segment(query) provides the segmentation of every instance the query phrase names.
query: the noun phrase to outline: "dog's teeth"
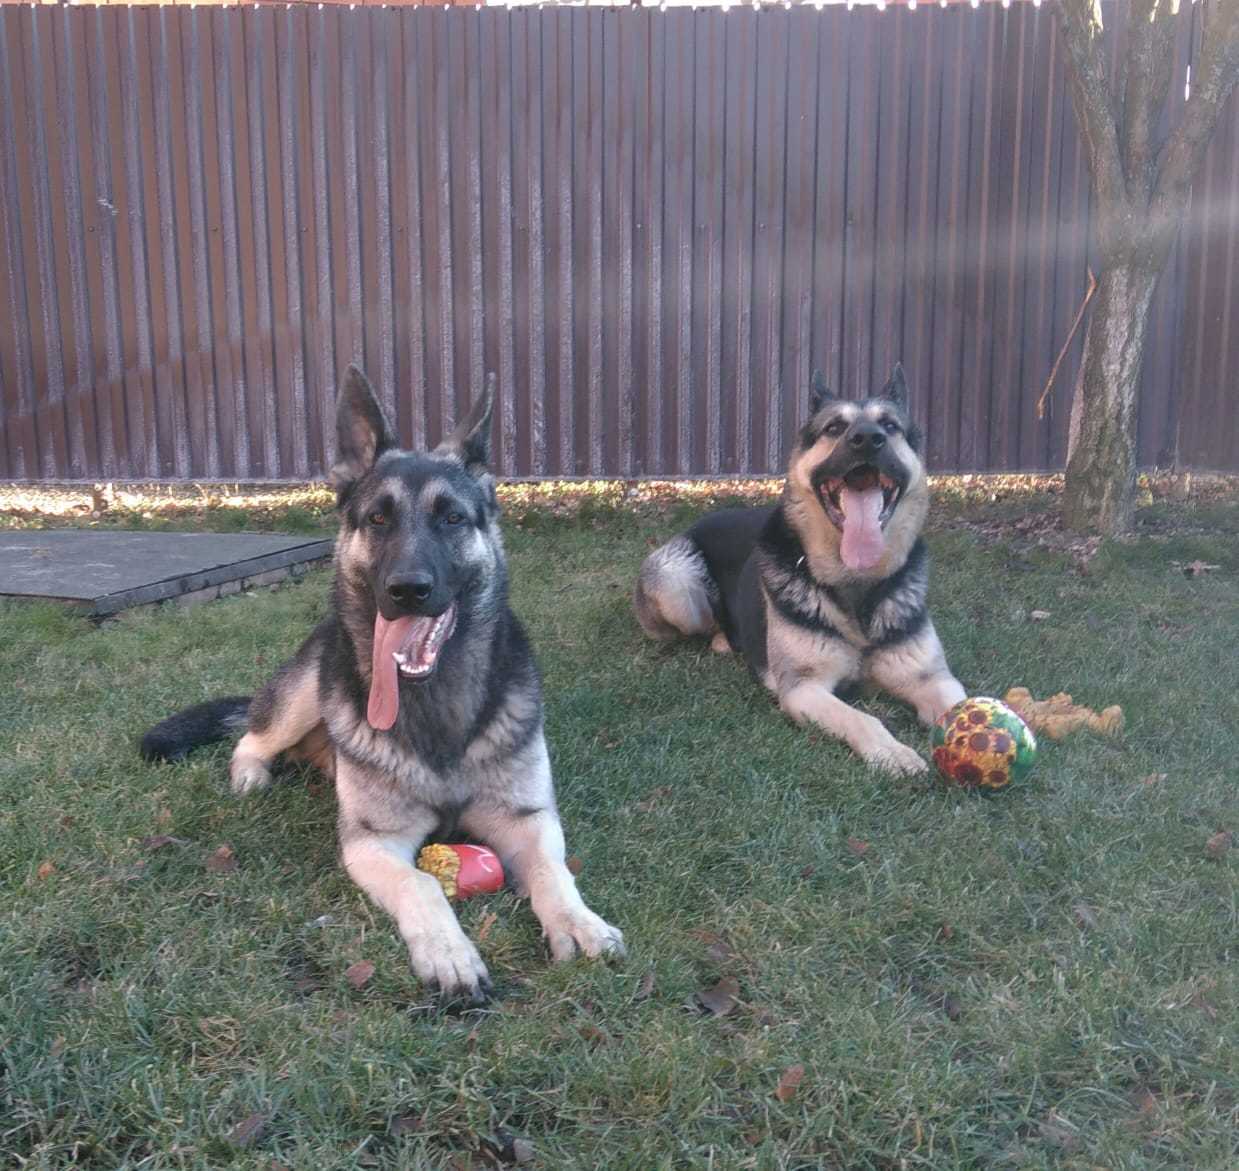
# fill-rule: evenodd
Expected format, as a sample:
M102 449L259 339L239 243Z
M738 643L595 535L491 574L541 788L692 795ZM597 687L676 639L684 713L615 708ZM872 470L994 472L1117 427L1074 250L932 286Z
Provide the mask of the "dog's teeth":
M396 663L403 666L407 660L407 656L401 652L392 652L392 656Z

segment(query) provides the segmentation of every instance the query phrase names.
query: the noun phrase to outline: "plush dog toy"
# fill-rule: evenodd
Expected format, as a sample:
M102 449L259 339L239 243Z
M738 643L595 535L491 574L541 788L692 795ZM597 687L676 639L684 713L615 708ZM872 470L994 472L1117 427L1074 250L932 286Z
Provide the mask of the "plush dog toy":
M1082 728L1105 735L1117 735L1125 725L1121 706L1113 705L1098 713L1090 708L1075 704L1070 693L1058 693L1044 700L1036 700L1027 688L1014 687L1005 694L1004 701L1023 718L1036 733L1056 741Z

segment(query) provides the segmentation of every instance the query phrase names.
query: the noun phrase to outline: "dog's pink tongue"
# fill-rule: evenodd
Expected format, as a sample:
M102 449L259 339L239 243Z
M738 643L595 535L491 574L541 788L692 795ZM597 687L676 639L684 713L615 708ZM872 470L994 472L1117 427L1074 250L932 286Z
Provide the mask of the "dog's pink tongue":
M841 557L847 567L856 571L864 571L873 568L880 562L884 553L885 543L880 521L884 500L882 489L878 487L857 491L845 486L840 489L839 499L844 518L841 546Z
M376 730L388 730L394 725L398 713L399 697L397 666L392 653L399 651L409 635L411 628L417 619L413 617L405 617L389 622L379 613L375 620L372 663L372 678L367 711L367 721Z

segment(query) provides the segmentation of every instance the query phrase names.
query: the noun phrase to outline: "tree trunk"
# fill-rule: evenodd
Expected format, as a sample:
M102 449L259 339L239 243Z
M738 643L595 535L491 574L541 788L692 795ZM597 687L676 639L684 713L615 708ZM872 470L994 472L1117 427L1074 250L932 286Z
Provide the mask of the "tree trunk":
M1134 505L1136 415L1138 386L1150 306L1161 266L1154 258L1142 257L1140 261L1126 260L1105 269L1099 279L1086 332L1081 373L1076 392L1079 402L1074 405L1063 501L1063 517L1068 529L1114 535L1130 529Z

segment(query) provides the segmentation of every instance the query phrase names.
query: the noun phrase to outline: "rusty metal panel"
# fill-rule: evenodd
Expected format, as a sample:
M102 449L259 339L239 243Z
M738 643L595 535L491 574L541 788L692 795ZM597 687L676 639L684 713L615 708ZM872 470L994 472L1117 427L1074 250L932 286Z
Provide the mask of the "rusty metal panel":
M310 6L113 8L0 6L0 476L7 478L295 479L324 474L333 446L333 389L346 362L364 362L407 444L436 443L494 369L499 375L495 445L500 472L515 476L753 474L776 471L803 415L813 369L846 396L872 389L902 359L937 471L1061 468L1081 337L1074 341L1041 419L1035 405L1085 292L1090 251L1088 172L1069 101L1053 13L1037 5L872 9L509 9ZM1239 369L1239 103L1231 102L1209 150L1188 221L1156 295L1141 386L1139 460L1239 470L1239 420L1228 391ZM1182 77L1199 41L1200 5L1184 6L1168 122L1183 108Z

